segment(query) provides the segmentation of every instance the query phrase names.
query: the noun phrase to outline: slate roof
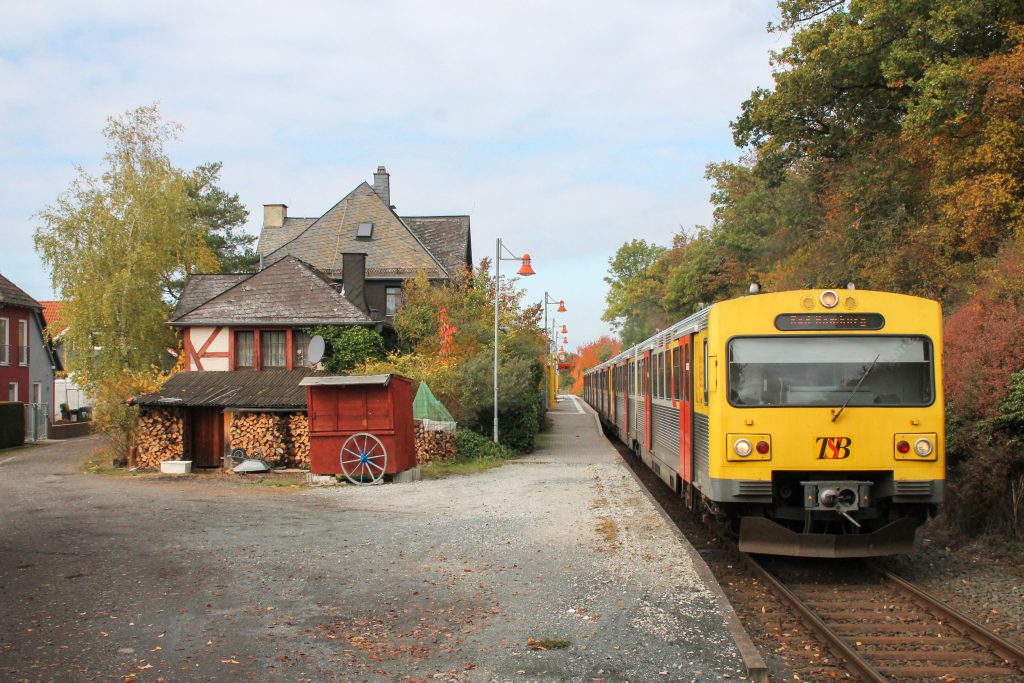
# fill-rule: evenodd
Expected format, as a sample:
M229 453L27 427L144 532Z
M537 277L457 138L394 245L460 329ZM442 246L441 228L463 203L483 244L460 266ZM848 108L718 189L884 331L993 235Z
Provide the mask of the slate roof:
M428 216L402 217L402 219L452 275L462 268L472 268L470 217L466 215L459 216Z
M197 274L188 279L177 304L171 316L172 320L188 313L204 303L251 277L254 273L234 273L230 274Z
M240 370L231 372L215 371L185 371L174 374L166 381L159 391L134 398L130 403L143 406L176 407L211 407L249 409L292 409L305 410L307 403L307 389L299 384L303 378L313 375L325 375L330 373L306 369L263 371Z
M208 301L181 315L175 314L171 321L171 325L282 325L291 326L325 324L377 324L344 297L326 277L301 260L289 256L239 282Z
M288 255L295 256L331 277L340 278L343 253L367 253L366 277L407 278L423 273L430 277L447 279L449 275L442 262L426 245L415 232L386 205L369 184L364 181L350 193L293 239L272 252L264 254L264 264L273 263ZM369 239L363 239L356 236L359 225L368 222L374 223L373 236Z
M262 255L268 255L293 239L319 219L315 217L287 217L281 227L263 228L261 232L256 252Z
M47 330L51 337L56 338L69 327L63 318L64 301L39 301L42 307L43 314Z
M0 273L0 305L6 305L36 309L41 309L41 305L33 298Z

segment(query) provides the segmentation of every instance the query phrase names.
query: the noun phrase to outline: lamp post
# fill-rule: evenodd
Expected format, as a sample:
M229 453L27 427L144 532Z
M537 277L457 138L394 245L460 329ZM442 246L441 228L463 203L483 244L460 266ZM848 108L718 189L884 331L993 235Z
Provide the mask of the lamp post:
M499 359L498 352L499 317L500 283L500 260L507 260L521 261L522 265L516 273L522 276L534 275L529 254L524 253L521 257L516 255L503 245L501 238L496 238L495 274L494 313L494 347L493 380L493 441L497 444L499 439L498 394ZM504 249L508 256L501 255Z
M547 347L545 357L547 367L545 373L545 403L546 409L550 407L552 365L553 361L553 355L551 351L550 336L547 341ZM563 300L555 300L549 296L549 292L544 291L544 326L545 336L548 332L548 306L558 304L557 312L561 313L567 311Z

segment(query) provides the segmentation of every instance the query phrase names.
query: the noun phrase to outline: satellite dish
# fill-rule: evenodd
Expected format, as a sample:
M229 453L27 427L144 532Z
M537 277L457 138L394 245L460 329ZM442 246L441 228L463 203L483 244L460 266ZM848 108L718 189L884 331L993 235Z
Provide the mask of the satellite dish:
M308 363L312 366L319 362L323 357L325 350L325 342L323 336L317 335L310 340L307 351L307 357Z

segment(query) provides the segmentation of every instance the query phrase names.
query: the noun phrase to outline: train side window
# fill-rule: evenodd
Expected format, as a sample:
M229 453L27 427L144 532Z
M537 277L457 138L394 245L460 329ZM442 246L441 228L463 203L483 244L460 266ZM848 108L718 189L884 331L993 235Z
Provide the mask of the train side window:
M709 391L708 387L709 381L709 348L707 339L705 339L703 343L703 401L704 405L708 405L709 401Z
M687 345L686 350L684 384L684 390L686 398L685 400L692 403L693 399L693 345L691 338L691 343Z
M683 385L683 379L684 369L682 361L682 347L678 346L673 349L674 387L673 395L675 399L680 401L684 400Z
M663 353L662 359L663 371L663 386L662 397L665 399L670 399L672 394L671 383L672 376L671 367L671 351L667 350Z
M666 381L667 373L667 356L665 352L662 352L659 357L659 367L660 397L663 399L667 398L668 394L668 386Z

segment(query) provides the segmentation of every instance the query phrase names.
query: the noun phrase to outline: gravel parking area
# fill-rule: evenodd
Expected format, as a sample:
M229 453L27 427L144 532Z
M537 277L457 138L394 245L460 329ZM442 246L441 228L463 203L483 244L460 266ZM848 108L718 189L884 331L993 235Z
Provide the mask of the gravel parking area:
M345 487L298 491L237 486L218 478L144 480L79 474L76 464L95 441L68 441L12 457L0 463L0 601L0 679L15 681L89 680L152 681L204 680L359 681L704 681L743 680L743 668L713 596L694 571L690 557L600 435L591 416L576 413L571 402L555 414L556 428L533 456L478 475L370 488Z

